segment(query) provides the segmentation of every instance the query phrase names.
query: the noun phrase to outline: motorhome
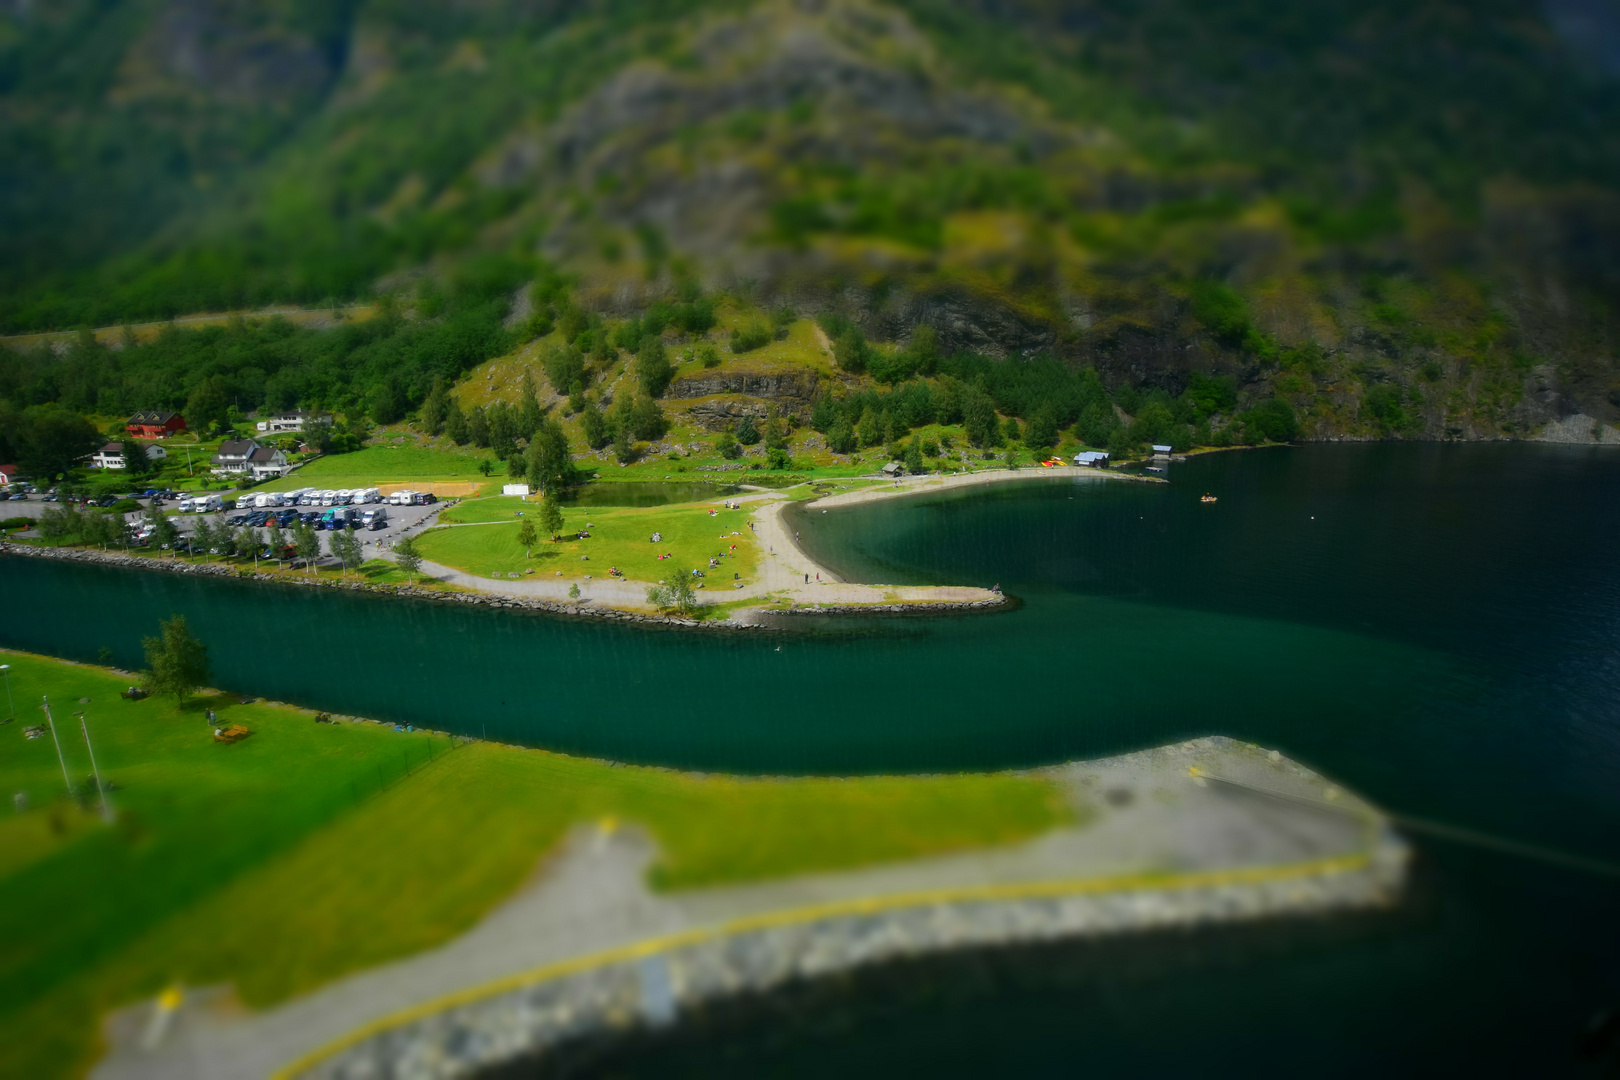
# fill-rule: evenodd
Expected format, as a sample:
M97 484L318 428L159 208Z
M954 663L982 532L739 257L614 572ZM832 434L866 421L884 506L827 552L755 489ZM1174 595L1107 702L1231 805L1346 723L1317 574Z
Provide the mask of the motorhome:
M336 505L336 491L324 490L320 493L318 505L324 507L331 507Z
M192 511L199 513L221 512L224 508L224 502L222 496L216 494L196 496L192 500Z
M389 505L401 506L406 505L412 505L412 500L413 492L402 489L391 494L388 498Z
M382 501L379 489L375 488L367 488L357 494L356 502L370 504L378 503Z
M361 516L360 527L373 531L385 528L387 524L387 512L385 508L380 506L366 509Z

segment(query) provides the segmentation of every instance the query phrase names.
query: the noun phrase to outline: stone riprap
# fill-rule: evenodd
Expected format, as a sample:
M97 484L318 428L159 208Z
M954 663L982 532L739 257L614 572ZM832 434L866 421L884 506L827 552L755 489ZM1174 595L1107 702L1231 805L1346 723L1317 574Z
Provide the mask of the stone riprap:
M544 1054L578 1036L605 1037L641 1025L677 1022L691 1010L868 966L951 952L1309 915L1378 910L1400 902L1408 848L1375 808L1280 754L1218 736L1115 757L1037 769L1073 809L1070 823L1019 843L782 879L658 893L646 885L658 848L636 828L579 827L546 859L540 876L461 937L428 951L355 974L262 1013L183 1008L163 1045L148 1047L117 1033L147 1030L153 1006L135 1005L108 1024L113 1053L96 1069L97 1080L258 1080L268 1074L322 1077L436 1077L468 1075L481 1065Z
M678 1021L681 1011L743 994L770 992L793 982L942 951L1173 929L1187 929L1248 920L1390 906L1402 895L1407 847L1385 831L1368 859L1328 865L1296 876L1155 889L1019 899L945 901L721 935L637 957L612 958L600 965L494 994L388 1028L306 1068L283 1074L303 1080L451 1080L521 1058L536 1058L571 1040L641 1025L657 1027Z

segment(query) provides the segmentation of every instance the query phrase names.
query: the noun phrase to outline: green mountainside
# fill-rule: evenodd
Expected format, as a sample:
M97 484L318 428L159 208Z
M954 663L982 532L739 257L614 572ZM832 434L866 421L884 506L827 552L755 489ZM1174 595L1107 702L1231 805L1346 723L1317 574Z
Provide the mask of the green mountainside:
M602 369L641 342L618 328L657 305L653 332L676 348L708 331L692 305L819 316L850 386L950 376L979 384L1003 414L1028 416L1029 386L1064 386L1045 400L1066 427L1095 399L1135 412L1156 400L1189 437L1272 399L1306 437L1503 438L1576 414L1611 422L1620 415L1616 298L1620 293L1620 88L1605 65L1614 43L1569 0L1544 8L1527 0L1349 2L814 0L666 5L627 0L68 0L52 5L0 2L0 332L15 334L162 320L193 313L380 299L380 318L323 330L267 321L0 355L0 404L19 432L49 406L97 415L226 399L242 412L304 403L398 420L481 363L539 339Z

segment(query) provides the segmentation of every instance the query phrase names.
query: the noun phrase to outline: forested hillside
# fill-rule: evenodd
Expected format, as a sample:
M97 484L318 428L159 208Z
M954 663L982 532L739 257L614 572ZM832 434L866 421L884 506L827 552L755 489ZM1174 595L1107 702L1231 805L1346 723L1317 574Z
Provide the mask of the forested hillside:
M614 329L650 310L701 304L819 316L851 390L950 375L989 393L1002 413L1033 419L1013 387L1065 373L1054 420L1073 425L1096 392L1129 415L1156 399L1195 435L1263 402L1303 437L1515 438L1569 415L1619 418L1620 108L1611 25L1571 0L1234 2L851 0L677 5L529 0L74 0L0 3L0 333L104 327L203 312L381 299L379 318L318 331L268 321L0 354L0 421L21 432L52 408L95 414L226 401L241 411L316 404L385 422L420 409L434 388L535 339L603 365L641 345ZM655 331L675 346L708 332L664 315Z

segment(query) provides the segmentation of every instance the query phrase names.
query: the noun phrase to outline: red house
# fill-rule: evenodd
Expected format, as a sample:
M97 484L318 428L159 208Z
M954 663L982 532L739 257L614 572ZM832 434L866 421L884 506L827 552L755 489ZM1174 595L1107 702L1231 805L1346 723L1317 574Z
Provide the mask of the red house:
M150 439L160 439L187 429L184 418L178 413L152 411L135 413L126 423L126 432L139 438Z

